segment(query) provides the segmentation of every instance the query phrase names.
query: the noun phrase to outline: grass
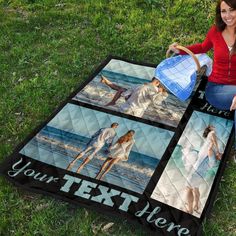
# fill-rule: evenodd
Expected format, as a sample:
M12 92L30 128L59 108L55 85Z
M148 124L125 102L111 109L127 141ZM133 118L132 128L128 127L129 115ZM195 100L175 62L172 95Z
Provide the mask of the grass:
M63 100L83 82L105 58L109 54L120 56L142 62L157 63L164 59L166 49L170 43L176 41L184 45L202 40L209 27L213 22L215 1L205 0L200 1L190 0L129 0L95 0L66 0L62 1L50 0L11 0L0 0L0 69L1 73L0 80L0 161L4 160L13 150L17 143L21 142L34 128L45 120ZM82 208L77 208L67 203L58 201L51 198L22 191L14 187L0 177L0 235L136 235L146 235L145 231L139 226L133 226L123 219L116 219ZM236 235L236 182L235 165L230 161L227 165L212 212L212 217L204 223L204 235Z

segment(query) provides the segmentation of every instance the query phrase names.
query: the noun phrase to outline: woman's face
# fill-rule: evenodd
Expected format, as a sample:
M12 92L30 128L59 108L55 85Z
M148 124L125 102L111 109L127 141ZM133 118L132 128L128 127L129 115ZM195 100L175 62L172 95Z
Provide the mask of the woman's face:
M209 127L211 131L215 130L215 127L213 126L211 126Z
M236 27L236 9L234 9L228 5L223 1L222 1L220 6L221 12L221 17L223 21L226 25L226 26L231 27Z
M132 136L130 137L134 136L135 131L134 133L134 131L130 131L129 134L129 136Z

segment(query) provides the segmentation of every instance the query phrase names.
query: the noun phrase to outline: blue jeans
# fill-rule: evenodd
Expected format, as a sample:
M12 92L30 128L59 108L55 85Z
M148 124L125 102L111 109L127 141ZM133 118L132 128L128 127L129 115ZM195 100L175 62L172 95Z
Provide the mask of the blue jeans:
M205 90L206 99L211 105L220 110L229 110L233 99L236 94L236 85L227 85L217 84L212 82L208 82ZM236 112L234 112L234 119L235 135L236 133ZM235 147L236 149L236 145L235 143Z

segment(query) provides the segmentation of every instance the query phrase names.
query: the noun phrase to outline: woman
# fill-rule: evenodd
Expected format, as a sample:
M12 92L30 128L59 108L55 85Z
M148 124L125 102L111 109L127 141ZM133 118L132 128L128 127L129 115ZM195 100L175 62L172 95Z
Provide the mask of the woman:
M207 101L213 106L221 110L229 110L231 111L236 109L236 0L219 0L216 7L216 11L215 24L209 30L205 39L202 43L195 44L187 47L189 49L194 53L205 53L211 49L214 49L214 56L213 69L211 74L208 79L205 93ZM169 46L169 49L176 53L185 54L185 52L181 51L176 48L177 44L178 43L174 43ZM234 113L234 122L236 125L236 113ZM233 153L236 154L236 151ZM235 154L234 159L235 161Z
M107 172L111 169L113 165L120 161L127 161L128 159L128 157L133 145L134 145L135 141L133 137L135 133L135 131L133 130L129 130L129 131L118 139L115 144L112 145L109 150L111 150L107 159L103 164L96 177L96 179L97 179L101 180Z
M188 213L192 214L194 210L195 211L199 214L200 200L200 193L199 189L200 185L205 184L205 177L209 169L213 168L216 164L216 161L221 159L222 154L219 151L219 149L216 135L214 126L209 125L205 129L203 133L203 138L204 136L205 140L198 154L196 163L193 166L192 170L188 176L187 179L187 208Z

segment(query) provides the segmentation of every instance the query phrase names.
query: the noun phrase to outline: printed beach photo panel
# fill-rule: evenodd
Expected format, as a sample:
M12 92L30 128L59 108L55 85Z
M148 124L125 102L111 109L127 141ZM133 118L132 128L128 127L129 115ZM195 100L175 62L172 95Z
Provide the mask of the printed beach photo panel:
M141 87L146 84L150 83L155 73L155 67L146 66L135 64L120 60L112 59L105 65L79 93L73 98L74 100L90 104L110 110L112 110L137 117L173 127L177 127L191 99L184 102L182 102L173 95L167 91L163 93L159 92L156 93L154 98L149 99L150 93L140 95L144 91L137 91ZM143 99L143 96L148 98L145 100L150 100L150 103L141 107L141 111L139 111L136 105L133 110L130 104L134 100ZM112 85L118 86L125 90L120 96L114 104L110 104L117 92ZM139 97L129 98L126 97L126 90L136 90Z
M201 217L202 212L205 206L221 160L221 155L217 159L217 147L220 153L224 153L233 125L233 121L200 112L194 111L177 144L154 190L151 196L154 199L191 214L197 217Z
M132 129L135 133L133 138L134 142L129 153L128 160L122 160L115 164L112 168L104 177L103 181L131 190L138 193L143 193L150 179L166 149L173 135L173 131L167 131L163 129L109 114L80 106L72 104L67 104L35 137L23 147L20 153L24 155L56 167L67 169L68 165L84 150L89 146L93 147L93 145L89 144L94 134L102 128L110 128L113 123L117 123L118 125L114 139L114 144L123 134ZM109 156L109 153L106 153L107 145L104 145L81 171L80 174L94 179L104 163ZM91 150L86 153L78 160L70 171L76 172L82 163L94 150ZM160 139L158 143L154 140Z

